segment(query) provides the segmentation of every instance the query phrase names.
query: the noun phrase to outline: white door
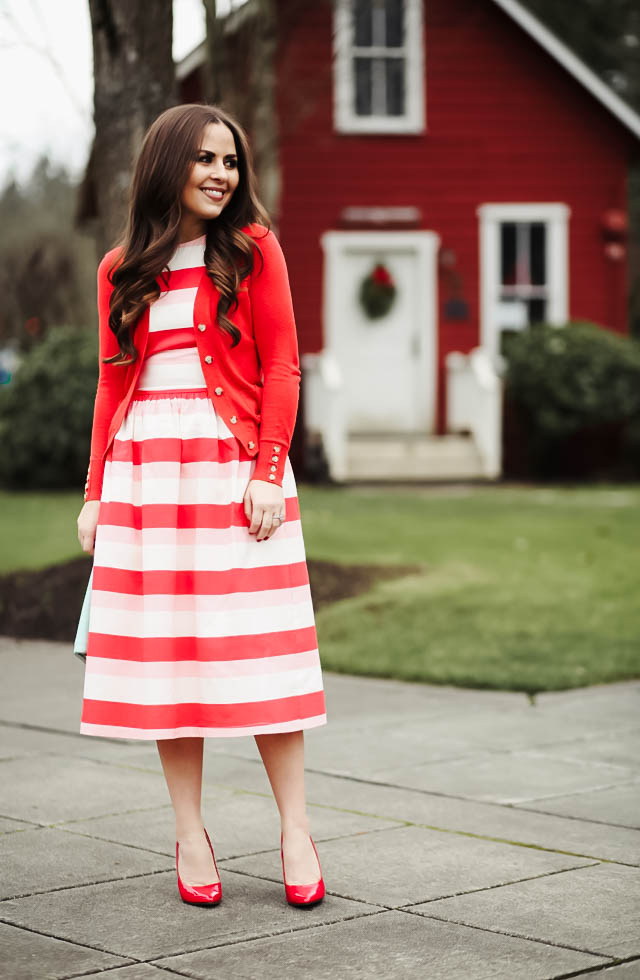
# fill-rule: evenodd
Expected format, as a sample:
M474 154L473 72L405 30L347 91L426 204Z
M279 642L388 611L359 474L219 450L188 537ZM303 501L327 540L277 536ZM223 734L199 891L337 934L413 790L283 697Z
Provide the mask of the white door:
M330 231L321 237L325 249L324 328L325 344L337 362L342 376L347 430L351 433L428 433L434 427L436 383L436 263L438 236L432 232L346 232ZM379 261L385 265L397 287L393 306L383 317L369 319L358 300L361 282Z

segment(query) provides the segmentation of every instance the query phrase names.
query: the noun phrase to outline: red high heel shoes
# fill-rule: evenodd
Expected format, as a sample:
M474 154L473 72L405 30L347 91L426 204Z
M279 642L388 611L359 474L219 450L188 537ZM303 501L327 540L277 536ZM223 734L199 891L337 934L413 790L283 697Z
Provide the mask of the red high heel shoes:
M194 886L185 884L181 879L178 867L179 845L176 840L176 869L179 893L183 901L189 904L205 906L214 905L218 904L221 900L222 894L221 881L211 884ZM219 874L212 845L208 834L205 827L204 831L213 859L216 870Z
M281 831L281 858L285 891L287 902L291 905L307 907L317 904L324 898L325 892L325 888L322 873L318 881L310 884L287 884L284 869L283 844L283 835ZM320 866L320 862L315 845L311 837L310 839Z

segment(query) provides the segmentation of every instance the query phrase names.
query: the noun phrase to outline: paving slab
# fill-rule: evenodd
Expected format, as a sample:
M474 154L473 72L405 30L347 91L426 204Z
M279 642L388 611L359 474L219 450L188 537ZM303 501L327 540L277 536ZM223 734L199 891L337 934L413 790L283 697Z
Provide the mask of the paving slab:
M163 804L169 801L168 791L162 776L131 766L118 766L65 756L30 756L0 763L0 812L3 816L47 824L70 819L93 816Z
M485 691L467 691L464 698L444 703L439 710L430 710L428 704L418 716L397 712L396 723L407 724L414 722L423 726L423 737L439 739L449 737L475 741L477 749L493 749L512 750L541 747L584 737L600 738L610 733L623 733L637 729L640 715L640 685L636 681L623 684L604 685L567 692L552 692L538 695L533 703L523 695L512 692L500 692L509 695L500 705L484 699Z
M418 766L400 766L378 773L376 778L389 783L474 799L511 804L568 794L572 791L608 787L628 782L636 775L633 770L621 767L564 760L530 751L520 751L511 753L488 753L480 756Z
M446 797L409 789L400 789L369 782L361 782L311 772L306 775L307 798L311 802L377 815L386 819L398 819L432 828L476 836L495 838L529 847L549 848L560 853L566 852L593 858L640 865L640 833L636 830L621 828L507 806Z
M273 847L280 839L280 818L273 797L218 787L205 787L203 794L203 817L218 860L259 852ZM79 833L103 840L114 841L173 856L175 850L174 817L172 807L166 807L71 822L57 825L72 833ZM315 841L403 825L397 821L380 820L374 816L363 815L310 805L308 809Z
M413 912L550 943L566 945L599 955L615 957L629 957L640 953L640 931L638 927L638 911L640 907L640 870L609 864L599 864L488 890L484 892L450 898L412 907Z
M540 692L535 699L536 706L545 713L559 712L576 718L601 720L614 719L631 719L632 725L637 728L637 713L640 707L640 679L639 680L601 684L555 692ZM591 726L587 725L585 730L589 730Z
M640 779L622 785L562 796L551 799L532 802L528 806L542 812L554 813L576 818L638 829L640 828Z
M87 974L83 974L82 980L165 980L172 977L183 977L188 974L182 973L178 973L166 967L156 967L148 963L140 963L111 970L107 973L102 972Z
M507 882L586 865L590 861L563 855L413 827L405 827L325 842L317 847L327 890L343 897L390 906L396 906L484 888L491 888ZM225 868L263 876L279 882L282 875L279 850L225 862Z
M39 828L8 836L2 847L2 875L0 881L0 898L14 898L87 883L92 883L168 870L175 864L168 857L148 852L136 847L129 847L51 828Z
M0 667L2 671L4 694L0 714L0 720L20 723L37 721L38 725L63 731L78 732L84 679L84 664L72 653L71 644L0 637Z
M444 718L451 714L452 709L461 713L476 709L499 711L520 706L525 707L530 703L527 696L520 692L482 691L483 698L478 699L476 691L444 685L428 685L391 679L340 674L324 671L329 696L327 718L331 710L331 725L321 727L327 732L330 728L398 723L398 719L423 721L427 719Z
M373 726L342 728L337 731L318 732L317 737L305 736L305 764L308 769L319 769L325 772L341 775L351 775L361 778L376 778L382 773L395 770L399 763L404 766L416 765L479 755L478 744L474 734L464 739L450 730L431 734L430 722L424 719L420 721ZM375 744L375 752L371 751L371 745ZM425 737L425 731L429 731L429 737Z
M213 907L196 907L182 902L178 893L175 871L115 882L63 889L55 893L55 902L48 894L0 902L0 920L30 928L71 942L84 943L89 936L94 948L139 960L145 960L259 937L338 921L379 911L377 906L329 895L319 905L306 909L293 908L286 903L283 885L220 869L223 891L222 903Z
M0 724L0 739L12 757L43 754L56 754L105 761L121 762L124 758L131 762L132 752L138 750L135 761L144 758L151 762L158 755L156 743L152 740L148 741L91 736L41 727L24 725L15 722Z
M640 771L640 728L618 732L559 743L545 747L540 754L548 755L568 760L585 761L593 763L598 762L626 767L635 771Z
M256 980L279 980L283 977L297 976L322 980L370 980L376 976L392 980L422 977L432 980L513 980L516 976L531 980L544 980L567 975L569 971L596 966L607 960L583 953L446 923L433 921L395 911L387 912L321 927L220 948L210 949L157 961L164 967L188 970L188 975L199 980Z
M633 961L606 968L600 973L595 975L603 980L640 980L640 960ZM578 974L579 977L584 974Z
M0 817L0 834L4 834L13 833L22 830L29 829L32 825L26 822Z
M83 975L90 971L107 970L129 961L125 958L97 950L85 945L77 945L0 922L0 959L2 974L8 980L65 980L69 977ZM98 976L113 978L115 974L99 972Z

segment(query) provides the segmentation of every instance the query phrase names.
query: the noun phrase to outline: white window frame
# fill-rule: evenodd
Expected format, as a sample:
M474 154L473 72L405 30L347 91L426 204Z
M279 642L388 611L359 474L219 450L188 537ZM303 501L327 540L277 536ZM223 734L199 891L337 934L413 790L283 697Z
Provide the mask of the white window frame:
M334 129L339 132L352 133L419 133L425 131L423 25L423 0L405 0L405 91L406 97L405 114L401 116L378 115L360 116L354 112L355 97L352 64L352 35L351 0L334 0L333 49Z
M504 222L541 222L547 226L545 279L548 289L548 307L546 321L557 326L567 323L569 312L569 280L568 223L570 208L564 203L494 203L479 205L477 212L479 219L480 303L480 344L494 358L498 356L500 346L499 329L493 313L499 300L501 271L500 264L500 224Z

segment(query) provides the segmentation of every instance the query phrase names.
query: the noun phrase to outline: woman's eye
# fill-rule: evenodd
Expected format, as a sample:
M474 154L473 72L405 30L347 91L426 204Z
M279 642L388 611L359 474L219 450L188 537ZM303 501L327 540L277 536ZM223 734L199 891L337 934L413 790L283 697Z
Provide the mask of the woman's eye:
M204 155L197 158L199 162L208 164L212 162L212 157L208 155ZM227 165L235 168L238 164L236 159L227 159L225 162Z

